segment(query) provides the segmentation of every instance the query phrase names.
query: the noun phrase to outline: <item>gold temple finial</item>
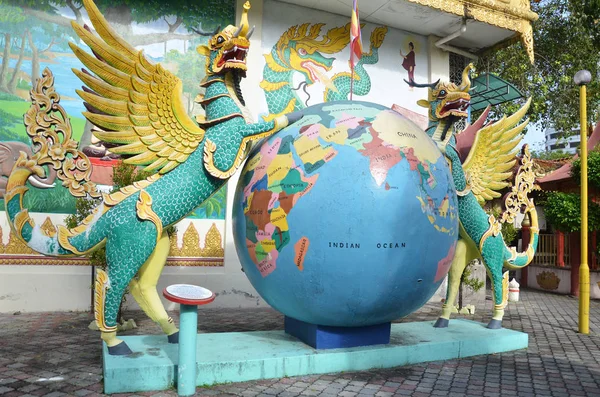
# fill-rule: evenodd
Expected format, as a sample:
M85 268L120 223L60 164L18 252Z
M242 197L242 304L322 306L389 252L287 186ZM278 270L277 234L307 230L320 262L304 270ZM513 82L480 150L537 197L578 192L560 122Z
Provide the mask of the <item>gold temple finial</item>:
M246 37L250 27L249 25L248 16L248 11L250 10L251 6L249 1L246 1L243 6L243 10L244 10L241 17L240 24L241 29L240 34L242 37Z

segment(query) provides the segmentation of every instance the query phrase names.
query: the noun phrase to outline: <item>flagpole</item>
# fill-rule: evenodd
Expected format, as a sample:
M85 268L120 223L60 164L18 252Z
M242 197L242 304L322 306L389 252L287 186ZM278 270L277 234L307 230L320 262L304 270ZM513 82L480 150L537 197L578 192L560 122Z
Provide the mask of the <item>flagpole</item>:
M354 100L353 99L353 91L354 73L354 64L351 60L351 74L350 91L350 101ZM352 59L352 56L351 57Z

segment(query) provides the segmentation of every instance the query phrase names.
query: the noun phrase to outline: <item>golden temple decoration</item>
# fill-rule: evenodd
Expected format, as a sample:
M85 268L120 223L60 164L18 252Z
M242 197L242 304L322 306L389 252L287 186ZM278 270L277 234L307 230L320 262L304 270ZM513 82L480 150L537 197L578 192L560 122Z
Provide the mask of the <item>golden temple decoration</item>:
M514 31L518 33L526 50L532 64L534 61L533 38L531 22L538 20L538 15L530 10L530 0L408 0L409 2L429 7L459 16L473 19L477 21Z
M57 230L55 226L53 224L50 218L51 217L47 217L43 224L42 224L40 228L43 234L48 237L53 237L57 234Z
M182 246L178 247L176 235L171 236L171 248L170 255L167 261L167 266L223 266L224 251L223 238L215 223L213 223L204 237L204 241L201 245L201 237L193 223L190 223L184 233ZM49 257L41 255L31 249L10 231L7 244L3 243L3 231L0 227L0 265L72 265L89 266L89 261L83 257ZM46 236L56 236L57 228L53 223L50 217L46 217L40 228Z
M540 287L546 290L557 290L561 279L553 272L549 271L544 271L536 275L536 281Z
M175 257L182 257L186 258L193 257L220 258L224 258L224 249L222 243L222 236L214 222L205 236L204 248L201 248L199 243L200 239L200 236L193 223L190 223L183 235L183 240L181 248L177 245L177 238L175 235L171 236L171 245L170 256Z

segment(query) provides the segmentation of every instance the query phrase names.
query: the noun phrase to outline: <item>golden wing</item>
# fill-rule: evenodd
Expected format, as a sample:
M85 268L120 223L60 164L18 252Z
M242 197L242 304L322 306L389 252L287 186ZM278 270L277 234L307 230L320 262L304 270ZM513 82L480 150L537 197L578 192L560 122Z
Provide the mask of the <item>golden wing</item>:
M526 113L531 103L530 97L523 107L509 117L505 116L498 121L482 128L477 134L473 145L463 165L468 185L473 193L482 205L485 201L502 196L498 191L508 186L507 179L512 176L512 169L515 163L516 148L522 138L520 134L528 123L528 119L517 125Z
M205 132L188 116L182 101L182 81L159 64L153 64L144 55L126 42L111 28L92 0L83 0L86 9L98 36L73 21L72 26L78 35L91 49L94 55L89 54L74 44L69 44L74 53L95 76L84 70L72 70L88 87L77 91L86 104L89 111L83 113L88 120L103 131L93 131L95 136L104 141L121 145L110 149L113 153L135 155L124 161L129 164L145 166L144 171L159 171L162 175L185 161L203 139Z

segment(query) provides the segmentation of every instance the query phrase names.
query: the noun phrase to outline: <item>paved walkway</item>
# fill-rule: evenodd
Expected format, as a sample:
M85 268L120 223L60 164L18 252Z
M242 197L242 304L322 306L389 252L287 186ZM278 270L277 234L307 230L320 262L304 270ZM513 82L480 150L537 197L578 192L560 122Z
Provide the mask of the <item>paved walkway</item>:
M505 316L504 327L526 332L530 335L529 349L523 351L402 367L386 370L278 379L225 385L198 389L197 396L221 395L226 396L345 396L491 396L600 396L600 301L591 302L591 336L577 334L577 299L529 290L521 291L521 302L510 304ZM0 393L1 397L24 396L93 396L102 393L102 376L99 334L86 328L93 317L88 313L36 313L15 315L0 314ZM202 332L225 332L282 329L283 317L270 309L230 310L201 308L198 321ZM141 313L133 312L124 317L136 319L139 328L129 333L143 334L159 333L159 329ZM435 320L437 313L438 305L427 305L403 321ZM477 321L488 322L492 303L488 300L475 316L469 317ZM139 394L153 396L177 396L174 391Z

